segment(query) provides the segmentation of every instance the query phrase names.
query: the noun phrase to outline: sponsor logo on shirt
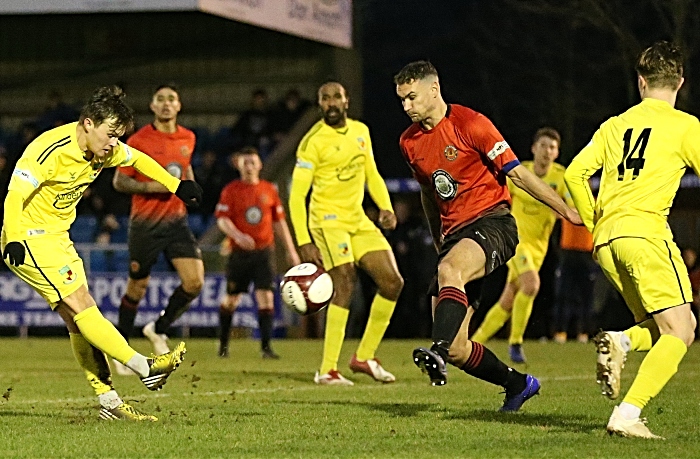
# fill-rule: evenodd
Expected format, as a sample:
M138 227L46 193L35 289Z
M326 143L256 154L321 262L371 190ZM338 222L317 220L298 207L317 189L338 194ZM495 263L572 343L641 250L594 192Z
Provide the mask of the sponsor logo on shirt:
M68 208L77 202L82 196L88 184L84 183L77 186L63 193L60 193L56 195L53 205L53 207L60 210Z
M456 160L458 155L458 151L456 147L452 145L447 145L444 150L444 154L446 158L448 161L452 161Z
M75 274L68 265L66 265L59 270L59 274L64 278L63 283L67 285L72 283L76 280L77 276Z
M334 214L327 214L323 216L323 220L336 220L337 218L338 217Z
M493 160L500 155L506 151L509 147L508 143L504 140L504 141L497 142L494 146L487 154L488 158L492 160Z
M364 169L364 161L365 155L362 154L352 157L346 165L336 168L337 179L340 181L347 181L351 180L356 177L358 170Z
M262 212L260 208L256 206L251 206L246 210L245 215L246 222L252 225L256 225L261 222L262 216Z
M31 183L34 188L37 188L39 184L38 180L34 178L32 174L28 171L23 170L19 169L14 169L13 174L22 180L24 180L30 183Z
M437 170L432 175L434 187L439 197L444 200L451 200L456 196L457 190L457 182L451 177L449 173L443 170Z

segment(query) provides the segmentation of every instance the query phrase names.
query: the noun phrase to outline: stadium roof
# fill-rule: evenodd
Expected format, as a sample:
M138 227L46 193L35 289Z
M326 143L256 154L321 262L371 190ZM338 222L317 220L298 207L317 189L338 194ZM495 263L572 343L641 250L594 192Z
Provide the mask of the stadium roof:
M165 11L199 11L321 42L344 48L352 48L352 0L209 0L65 0L58 2L54 0L3 0L0 4L0 14L47 14L92 13Z

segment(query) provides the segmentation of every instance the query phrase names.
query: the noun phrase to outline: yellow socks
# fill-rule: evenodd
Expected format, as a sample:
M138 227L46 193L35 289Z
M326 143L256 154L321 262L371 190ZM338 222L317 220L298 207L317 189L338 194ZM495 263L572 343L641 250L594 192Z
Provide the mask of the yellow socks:
M472 341L484 344L487 341L501 329L510 317L511 313L505 310L501 307L500 302L496 302L487 313L481 325L471 338Z
M654 342L656 342L659 338L659 332L658 327L653 319L648 319L622 332L629 337L631 345L631 350L636 351L649 351L652 347Z
M522 344L524 335L533 307L535 297L527 295L520 291L515 294L511 319L511 329L510 333L509 344Z
M106 358L104 354L89 343L85 339L81 334L75 333L70 333L70 340L73 352L76 359L85 372L89 383L97 395L99 396L113 390L110 369Z
M97 307L98 306L92 306L74 316L74 321L86 341L118 361L125 364L137 354L128 344L112 323L105 319Z
M362 338L357 350L356 355L357 359L361 361L366 361L375 357L375 353L379 345L390 322L396 303L381 296L376 293L370 309L369 319Z
M638 373L623 402L629 403L640 408L644 408L651 398L657 395L677 371L679 364L688 350L685 344L681 339L671 335L662 335L644 359L639 369Z
M331 303L328 309L326 319L325 335L324 342L322 366L321 365L320 374L325 374L332 370L337 369L337 365L345 334L345 330L349 314L349 310Z

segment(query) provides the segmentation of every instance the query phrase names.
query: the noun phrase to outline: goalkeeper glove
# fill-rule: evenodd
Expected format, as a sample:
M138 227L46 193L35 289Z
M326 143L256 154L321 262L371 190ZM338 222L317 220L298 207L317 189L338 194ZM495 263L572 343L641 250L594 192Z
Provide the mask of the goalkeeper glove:
M5 247L3 258L8 258L11 265L18 266L24 264L25 254L25 248L23 244L16 241L7 243Z
M182 180L175 191L175 195L185 203L189 207L199 207L202 199L202 194L203 192L201 186L192 180Z

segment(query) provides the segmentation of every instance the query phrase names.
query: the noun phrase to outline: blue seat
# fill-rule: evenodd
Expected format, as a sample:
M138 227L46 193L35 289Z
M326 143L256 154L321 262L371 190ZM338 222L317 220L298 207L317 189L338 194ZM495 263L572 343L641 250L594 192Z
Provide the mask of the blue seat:
M118 216L117 219L119 224L119 228L111 234L110 241L113 243L126 243L128 239L129 216Z
M92 215L81 215L77 216L69 231L71 240L76 243L90 243L94 242L98 224L96 217Z
M204 220L201 214L188 214L188 225L189 227L196 237L199 237L206 228Z

